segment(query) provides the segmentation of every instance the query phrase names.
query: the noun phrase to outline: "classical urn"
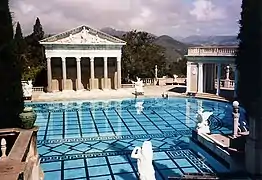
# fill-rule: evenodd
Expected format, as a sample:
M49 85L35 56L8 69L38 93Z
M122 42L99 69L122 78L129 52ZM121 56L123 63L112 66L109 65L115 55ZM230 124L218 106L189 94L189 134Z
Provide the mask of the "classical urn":
M37 115L33 109L32 107L25 107L22 113L21 112L19 116L21 120L21 128L26 129L30 129L34 127L34 124L36 120L37 116Z

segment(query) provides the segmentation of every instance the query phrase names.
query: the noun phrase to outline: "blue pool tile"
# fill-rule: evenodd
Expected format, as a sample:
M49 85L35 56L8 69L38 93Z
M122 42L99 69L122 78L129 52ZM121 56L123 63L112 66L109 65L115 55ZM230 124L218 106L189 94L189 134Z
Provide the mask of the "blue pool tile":
M87 128L83 128L81 129L82 133L96 133L97 132L95 128L89 128L91 129Z
M185 172L183 173L199 173L199 172L196 168L192 167L188 168L183 168L181 169Z
M72 169L68 169L64 170L64 175L65 179L73 179L77 178L86 177L86 173L84 168L76 168Z
M173 168L177 168L177 167L172 160L158 160L154 161L156 166L157 166L158 169L162 169Z
M110 172L108 166L95 166L93 167L88 167L88 172L90 177L94 176L105 175L110 175Z
M88 158L86 159L87 163L88 166L92 166L105 165L107 164L106 161L105 157L97 157L93 158Z
M136 180L137 178L134 173L123 173L125 174L120 174L114 175L115 180Z
M121 164L117 164L111 165L111 168L114 174L128 172L133 172L133 170L130 164L126 163L125 164L123 163Z
M110 164L123 163L127 163L128 161L127 157L126 156L122 156L118 155L120 156L108 156L109 162Z
M66 133L65 136L65 138L80 138L81 137L80 133L70 134Z
M107 175L109 176L104 176L92 177L88 179L90 180L112 180L111 176Z
M67 129L66 128L65 133L71 134L75 134L80 133L80 130L78 129Z
M83 168L84 166L84 159L78 159L74 160L70 160L64 161L64 169L75 168Z
M154 158L152 159L156 160L160 160L163 159L161 160L166 159L170 159L165 152L154 152Z
M182 177L180 176L184 174L178 169L163 169L165 170L160 170L160 172L165 179L165 180L169 180L168 179L169 176L174 177Z
M62 139L62 134L52 135L54 134L47 134L46 139Z
M175 162L181 167L188 167L192 166L188 160L186 159L174 159Z
M53 171L51 172L44 172L44 179L47 180L51 180L56 179L57 180L61 180L61 171Z
M82 152L84 152L90 149L90 145L88 144L83 143L79 144L71 148Z
M42 163L41 166L42 167L44 171L58 171L59 170L60 172L61 168L61 162L51 162L47 163Z
M54 148L53 149L53 150L61 153L65 153L65 152L69 151L70 146L63 144L58 146Z
M97 137L99 135L96 133L82 133L82 136L85 137Z

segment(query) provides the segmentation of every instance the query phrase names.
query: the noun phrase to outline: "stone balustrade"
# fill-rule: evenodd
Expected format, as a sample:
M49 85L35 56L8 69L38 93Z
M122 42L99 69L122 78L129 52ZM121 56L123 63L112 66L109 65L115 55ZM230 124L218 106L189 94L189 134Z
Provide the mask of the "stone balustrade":
M32 90L33 88L33 92L44 92L44 87L33 87Z
M220 89L223 89L234 90L235 84L234 80L230 80L222 79L220 81ZM217 88L217 79L215 79L215 88Z
M234 56L236 52L237 48L238 47L232 46L211 46L209 47L191 47L188 49L188 53L187 56L223 56Z
M40 166L40 162L39 157L37 150L37 143L36 145L38 127L36 127L30 130L16 129L17 128L8 129L1 129L0 132L1 145L0 164L0 174L1 180L11 180L16 179L31 180L40 180L44 179L44 175L42 170Z

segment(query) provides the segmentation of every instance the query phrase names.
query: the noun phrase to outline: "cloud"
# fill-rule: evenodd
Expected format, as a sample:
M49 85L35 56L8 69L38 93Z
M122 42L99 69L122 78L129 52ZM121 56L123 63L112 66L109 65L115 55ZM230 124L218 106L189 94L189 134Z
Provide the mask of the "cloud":
M192 4L194 5L194 9L190 11L190 14L194 16L195 16L198 21L211 21L219 19L224 19L226 18L225 14L224 9L220 8L221 7L217 7L211 2L213 1L207 0L197 0Z
M44 29L45 33L55 33L62 32L80 25L85 24L95 28L110 27L122 30L128 30L135 29L148 31L157 35L167 34L173 36L186 36L196 34L196 29L199 29L198 34L236 34L238 30L237 21L239 17L240 7L241 3L240 0L208 0L139 0L55 0L10 0L11 11L14 12L14 20L19 21L22 26L24 34L28 34L32 32L33 25L37 16L39 17Z

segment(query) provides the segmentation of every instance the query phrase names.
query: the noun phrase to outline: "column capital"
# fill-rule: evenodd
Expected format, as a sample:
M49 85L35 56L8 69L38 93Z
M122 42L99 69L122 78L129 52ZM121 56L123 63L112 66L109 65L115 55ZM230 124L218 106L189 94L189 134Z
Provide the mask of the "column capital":
M81 57L75 57L77 62L81 62Z
M51 61L51 57L46 57L47 61Z
M107 61L108 59L108 57L103 57L104 61Z
M120 62L121 60L121 56L117 56L117 62Z
M203 63L198 63L198 66L203 66Z
M66 57L61 57L61 59L64 63L66 61Z
M94 62L94 57L88 57L90 58L90 62Z

